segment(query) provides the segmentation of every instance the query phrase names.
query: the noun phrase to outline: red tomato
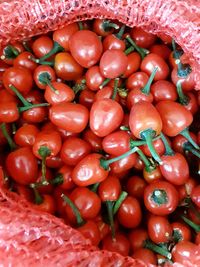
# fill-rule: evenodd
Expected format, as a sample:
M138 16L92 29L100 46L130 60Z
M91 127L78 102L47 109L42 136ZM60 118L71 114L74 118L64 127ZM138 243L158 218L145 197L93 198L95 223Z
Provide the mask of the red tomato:
M153 140L153 145L156 151L159 155L163 155L165 151L165 147L160 137L159 139L158 139L154 141ZM144 145L140 146L140 148L145 155L149 157L151 157L151 153L147 145Z
M42 57L51 51L53 47L53 41L50 37L43 35L45 36L41 36L34 41L32 45L32 48L33 52L37 58L41 58Z
M81 226L77 229L85 238L90 240L92 244L92 245L97 246L98 246L99 243L101 238L100 237L100 233L99 229L97 225L94 221L90 220L89 220L82 226Z
M106 36L103 41L103 49L104 51L108 50L112 50L112 49L124 51L126 47L124 40L121 40L117 35L113 34L110 34Z
M36 64L32 59L31 61L31 57L33 57L33 56L30 52L26 51L23 52L16 57L13 62L13 66L16 67L24 67L30 70L30 71L34 71L37 66L37 62Z
M54 198L50 195L48 195L46 194L42 196L43 200L44 201L40 204L35 204L35 208L40 211L45 212L47 212L51 214L54 214L56 210L56 204Z
M39 65L34 71L34 73L33 77L36 84L38 88L42 89L44 90L48 84L56 80L56 75L54 69L49 66Z
M143 176L145 181L149 184L153 183L154 182L162 179L163 178L161 173L160 168L161 167L158 166L148 169L144 167L143 170Z
M18 183L24 185L28 185L35 182L37 178L38 172L38 165L36 157L32 154L31 148L27 147L23 147L16 150L12 152L7 156L6 161L6 168L9 173L14 180Z
M148 234L146 229L141 228L137 228L132 230L131 231L128 236L129 238L129 242L130 240L132 250L135 251L138 249L143 247L144 245L145 240L149 239L148 238Z
M49 185L37 185L37 187L36 187L39 193L44 194L51 194L53 190L53 185L51 184L47 184ZM48 182L50 182L53 178L53 174L51 170L47 168L46 169L45 177ZM42 175L42 171L40 170L38 174L38 176L36 182L37 183L41 183L43 178Z
M109 86L106 86L100 90L96 92L95 97L94 101L95 100L96 101L104 99L110 99L112 97L113 93L113 87ZM119 96L117 93L115 100L117 102L119 102Z
M194 188L193 189L191 194L191 198L193 202L194 202L196 206L200 207L200 185L198 185Z
M95 91L99 90L99 86L103 83L104 79L104 78L101 73L100 70L99 66L93 66L89 68L86 73L86 84L89 89L93 91Z
M147 184L146 183L144 179L139 176L138 176L134 175L136 176L131 176L128 180L126 184L126 190L129 194L129 195L138 199L143 199L144 191L145 188Z
M18 42L13 42L15 43L12 43L3 47L1 47L0 54L0 59L5 63L9 65L13 65L13 62L17 55L18 55L24 51L24 48L22 44Z
M174 84L168 81L164 80L160 80L156 82L151 86L151 92L153 96L154 101L157 102L164 100L167 100L176 101L178 96L177 94L176 87Z
M172 82L176 85L178 81L181 81L182 89L185 91L189 91L194 89L195 85L195 75L193 71L187 75L182 77L179 77L178 73L177 68L174 68L171 73L171 78Z
M127 171L134 167L136 160L136 153L134 153L119 160L114 162L115 163L110 164L110 168L112 173L117 175L118 173L118 175L124 172L125 171ZM112 156L110 159L111 159L114 157Z
M63 164L59 155L55 156L53 156L46 159L46 166L50 168L56 169L61 167Z
M98 188L98 192L99 196L100 197L102 202L109 201L116 201L118 199L121 192L121 185L119 179L117 177L109 175L105 180L101 182Z
M164 216L172 213L176 209L178 205L179 199L178 193L175 187L171 184L165 181L157 181L154 183L150 183L152 184L147 185L144 191L144 203L146 207L152 214Z
M177 189L179 193L179 195L180 201L184 200L186 197L190 196L194 188L198 185L197 181L193 178L190 177L185 184L181 185L182 186L177 187Z
M0 103L11 102L16 102L17 104L17 100L16 96L15 96L11 94L5 89L1 89L0 92Z
M71 166L63 165L58 171L58 175L61 175L63 180L63 181L58 187L65 190L70 190L74 188L75 186L75 185L72 180L72 172L73 168Z
M17 107L17 106L16 102L3 102L1 103L0 104L0 122L10 123L14 122L18 120L20 116L19 111Z
M71 53L74 58L82 67L87 68L88 68L96 64L99 60L101 56L103 48L100 40L97 35L93 32L88 30L82 30L75 32L71 37L69 41L69 48Z
M136 250L132 255L133 258L136 259L140 260L144 263L148 265L150 264L157 265L157 258L154 252L153 253L150 249L144 248L140 248Z
M85 106L86 108L91 109L92 106L95 100L95 92L92 91L87 89L83 89L85 90L82 90L79 96L79 103Z
M126 88L130 90L136 89L140 89L144 87L148 81L149 77L145 72L136 72L132 74L131 74L128 78L126 82Z
M119 127L123 119L123 115L124 115L122 107L115 101L111 99L104 99L94 102L94 103L91 109L90 114L90 127L93 132L98 136L103 137L109 134L115 130Z
M145 31L141 28L139 27L135 27L131 29L130 34L133 39L137 45L143 48L147 48L154 44L156 40L157 36L153 34Z
M131 53L127 55L128 63L127 68L124 74L123 73L123 78L128 78L129 76L137 71L138 71L139 68L141 63L141 58L139 54L140 53L134 52Z
M163 44L155 44L153 45L149 48L149 50L150 52L158 55L164 59L165 60L167 60L169 58L171 51L169 47L167 45Z
M174 246L174 247L172 251L172 260L175 262L185 265L187 261L191 263L191 264L196 262L195 261L197 256L198 250L198 246L191 242L187 241L182 241L178 243Z
M113 25L113 23L108 20L102 19L100 19L96 18L95 20L94 18L93 26L93 30L97 35L105 37L106 36L113 32L113 31L115 28L119 28L119 27L117 24Z
M179 242L183 240L184 241L190 241L192 236L191 233L191 231L189 227L185 224L180 222L174 222L171 224L173 231L173 236L175 240L179 241Z
M32 147L35 142L37 134L39 133L39 129L34 125L30 124L25 124L17 130L14 136L14 140L16 144L22 147L26 146L30 146Z
M102 138L93 133L91 129L87 129L87 130L83 132L83 140L84 140L91 145L92 149L93 152L97 152L97 153L101 151L102 149Z

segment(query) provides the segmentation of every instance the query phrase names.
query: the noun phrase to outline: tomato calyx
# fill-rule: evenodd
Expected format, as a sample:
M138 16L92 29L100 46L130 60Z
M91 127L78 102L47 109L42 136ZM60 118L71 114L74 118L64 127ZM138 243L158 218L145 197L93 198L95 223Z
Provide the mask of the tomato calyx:
M153 158L158 162L160 163L158 164L162 164L162 161L160 157L157 153L153 145L152 139L156 136L156 132L154 130L150 129L147 129L145 130L140 133L141 139L145 140L148 147L150 151Z
M144 58L147 54L149 54L149 51L146 49L140 47L136 45L136 44L130 36L129 34L127 37L126 35L126 40L131 44L140 55L143 60Z
M182 239L183 241L183 237L181 233L178 229L174 229L173 231L172 238L173 236L173 241L176 243L180 242Z
M165 257L169 260L173 259L172 258L172 256L170 252L165 248L159 245L157 245L150 240L148 239L146 240L145 240L144 244L144 248L150 249L151 251L155 251L154 252L159 254Z
M157 71L159 70L157 69L159 68L155 67L152 72L148 80L148 81L145 86L141 89L141 92L146 95L149 95L151 87L151 85L153 81Z
M71 199L64 194L61 194L61 198L63 199L65 203L69 205L73 212L76 218L77 226L81 226L86 222L83 219L79 210L76 206L71 200Z
M132 46L130 46L123 52L127 55L128 55L136 49Z
M44 146L41 146L38 151L38 154L41 156L42 160L42 184L44 185L48 185L49 183L46 178L46 158L50 156L51 155L51 151L48 147Z
M181 82L182 84L181 80L179 80L176 85L177 89L178 97L179 95L179 102L183 105L188 105L190 101L190 98L186 95L184 94L182 89Z
M151 199L152 201L158 205L160 205L167 204L168 202L168 197L166 191L161 189L156 189L152 192Z
M200 225L197 224L192 221L186 217L185 216L181 216L181 217L186 224L190 226L194 231L195 229L195 232L198 232L196 233L200 232Z
M91 186L90 187L90 191L94 192L95 193L96 193L100 184L101 183L96 183Z
M79 91L80 91L84 90L86 87L86 80L84 79L82 79L81 82L75 84L72 88L72 89L76 95Z
M103 20L102 25L103 30L106 32L108 32L112 30L113 29L117 29L115 30L119 29L119 25L117 25L117 24L112 22L109 20Z
M10 136L6 128L6 124L4 123L3 122L0 126L2 132L4 137L5 137L9 145L11 151L15 149L16 147L16 145Z
M11 45L7 45L3 50L3 54L0 58L3 60L6 59L13 59L17 57L20 53L19 52L15 47Z

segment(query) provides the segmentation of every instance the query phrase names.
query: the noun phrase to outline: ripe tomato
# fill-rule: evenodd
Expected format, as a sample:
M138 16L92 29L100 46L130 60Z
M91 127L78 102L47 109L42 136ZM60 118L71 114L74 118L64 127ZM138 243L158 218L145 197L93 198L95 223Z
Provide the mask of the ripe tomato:
M89 220L82 226L81 226L77 229L85 238L90 240L92 245L97 246L98 246L99 243L101 239L100 234L100 233L99 229L97 225L94 221L90 220Z
M145 240L149 239L148 238L148 233L146 229L140 228L136 228L132 230L131 231L128 236L129 238L129 242L130 240L132 250L135 251L140 248L142 248L144 245Z
M145 31L141 28L139 27L135 27L131 29L130 34L133 39L137 45L143 48L148 48L155 43L157 36L153 34Z
M129 195L138 199L143 199L144 191L145 188L147 184L143 178L139 176L131 176L128 180L126 184L126 190L129 194Z
M142 261L144 263L148 265L150 264L155 265L157 265L157 258L154 252L153 253L150 249L144 248L140 248L136 250L132 255L132 256L134 259L138 259Z
M186 224L179 222L174 222L171 224L173 231L173 237L177 243L178 242L179 242L183 240L184 241L190 241L192 236L191 230L190 229Z
M136 89L140 89L144 87L148 81L149 77L145 72L136 72L132 74L131 74L128 78L126 82L126 88L130 90Z
M86 84L89 89L93 91L95 91L99 90L99 86L103 83L104 79L103 75L101 74L99 66L93 66L89 68L86 73Z
M176 101L178 96L177 94L176 87L174 84L166 80L160 80L156 82L151 86L151 92L153 96L153 98L156 103L163 100L167 100Z
M32 147L35 142L37 134L39 133L39 129L34 125L30 124L26 124L19 128L18 128L14 136L14 140L16 144L22 147L26 146L30 146Z
M35 208L40 211L45 212L47 212L51 214L54 214L56 210L56 204L54 199L51 195L45 194L42 196L42 200L43 202L39 204L35 204Z
M91 145L92 149L93 152L97 152L97 153L101 151L102 149L102 138L93 133L94 132L90 129L88 129L83 132L83 140L84 140Z
M178 243L174 246L174 247L172 251L172 260L175 262L185 265L188 260L191 264L194 263L198 253L198 246L191 242L187 241L182 241Z
M121 192L121 185L119 179L117 177L110 175L105 179L105 180L101 182L98 188L98 194L101 199L103 202L108 201L116 201L118 199Z
M131 53L127 55L128 63L127 68L125 72L122 77L124 78L128 78L129 76L137 71L138 71L139 68L141 63L141 58L139 54L140 53L134 52Z
M50 37L43 35L38 38L33 42L32 47L33 52L37 58L41 58L42 57L51 51L53 47L53 41Z
M26 51L23 52L16 57L13 62L13 66L16 67L20 67L18 66L24 67L30 70L30 71L34 71L37 66L37 62L36 64L32 59L31 61L31 57L33 57L33 56L30 52Z

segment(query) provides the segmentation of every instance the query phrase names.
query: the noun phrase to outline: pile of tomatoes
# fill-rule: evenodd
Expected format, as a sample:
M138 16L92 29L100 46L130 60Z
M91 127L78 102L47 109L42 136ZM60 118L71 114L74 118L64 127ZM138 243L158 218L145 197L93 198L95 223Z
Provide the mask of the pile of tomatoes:
M96 19L89 21L73 23L46 35L39 36L23 42L15 42L7 45L0 50L0 76L1 80L0 97L0 162L2 169L1 186L18 194L30 202L36 209L53 214L82 233L91 243L99 248L117 252L125 256L130 256L155 265L175 262L184 263L185 260L194 261L200 241L200 185L199 181L200 135L198 127L193 127L193 121L198 122L200 99L200 92L194 90L195 83L193 70L184 60L184 51L167 35L156 36L137 27L129 28L116 21Z

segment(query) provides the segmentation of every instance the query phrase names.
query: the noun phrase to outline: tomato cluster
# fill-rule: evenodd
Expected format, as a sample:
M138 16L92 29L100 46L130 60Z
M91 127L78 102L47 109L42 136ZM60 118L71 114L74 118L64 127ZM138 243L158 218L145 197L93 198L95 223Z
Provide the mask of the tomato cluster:
M1 62L0 74L1 79L0 90L0 138L1 186L18 194L30 202L36 209L53 214L82 233L92 244L104 249L131 256L151 264L162 264L174 262L184 263L185 260L193 261L197 252L197 246L200 242L200 184L198 180L200 172L200 130L193 127L198 121L200 94L194 90L194 73L189 65L182 62L183 51L170 37L158 36L146 32L139 27L129 28L116 21L97 19L89 21L73 23L51 33L22 42L14 42L2 48L0 52Z

